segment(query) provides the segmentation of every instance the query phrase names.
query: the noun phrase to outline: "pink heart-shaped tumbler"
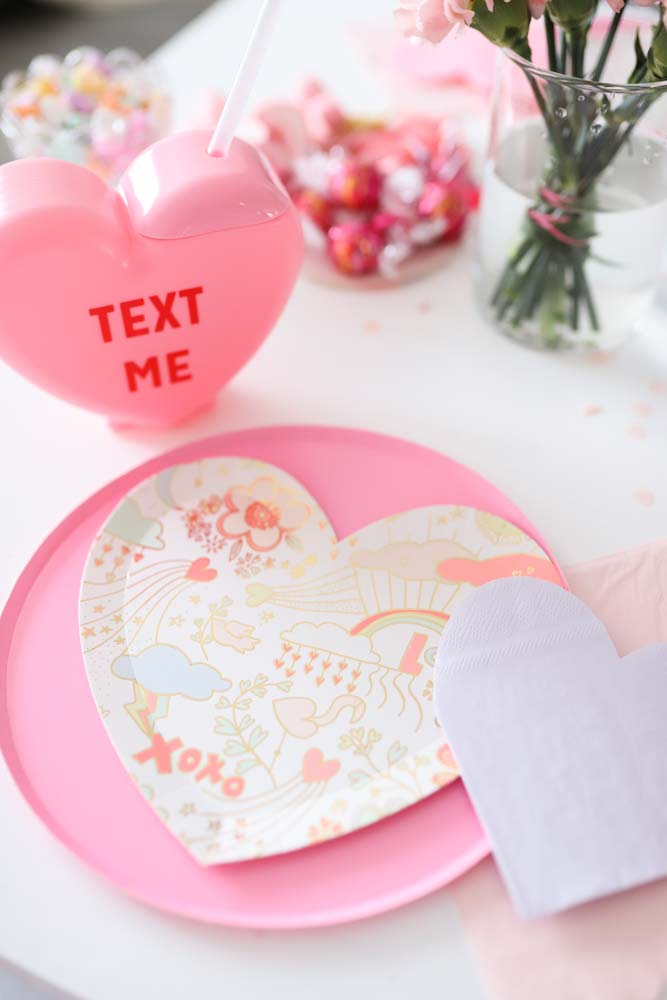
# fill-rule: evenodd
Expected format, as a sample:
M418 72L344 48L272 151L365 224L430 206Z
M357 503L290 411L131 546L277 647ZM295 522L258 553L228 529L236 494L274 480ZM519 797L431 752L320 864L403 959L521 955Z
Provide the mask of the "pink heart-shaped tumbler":
M216 393L254 353L271 330L284 307L298 274L302 253L301 229L290 199L261 155L237 138L226 156L208 155L209 133L197 131L175 134L146 149L131 165L115 191L81 166L50 159L26 159L0 167L0 265L4 288L0 301L0 357L43 388L74 403L105 414L114 422L162 426L176 423L211 403Z

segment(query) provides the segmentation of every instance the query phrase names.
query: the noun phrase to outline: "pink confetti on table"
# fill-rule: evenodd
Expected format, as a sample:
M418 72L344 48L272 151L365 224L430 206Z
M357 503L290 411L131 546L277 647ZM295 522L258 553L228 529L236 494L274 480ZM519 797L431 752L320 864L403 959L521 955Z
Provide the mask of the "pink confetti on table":
M375 333L380 331L381 327L380 323L374 320L367 320L364 324L364 328L365 332L371 333Z
M644 489L639 489L634 491L633 496L635 502L645 507L650 507L654 505L655 501L655 496L652 491Z
M647 432L645 428L640 425L631 425L628 429L628 433L633 437L637 439L645 439L647 436Z
M588 362L592 365L602 367L610 364L615 361L616 355L610 352L600 351L590 353L587 357Z
M633 408L636 414L643 417L650 417L653 413L653 408L651 404L645 401L641 400L634 404Z
M663 381L656 381L649 383L650 391L658 395L667 395L667 382Z
M418 306L418 311L422 314L427 314L431 312L433 307L431 302L427 301L421 301Z
M585 416L596 416L603 412L603 408L596 404L590 404L585 407L583 412Z

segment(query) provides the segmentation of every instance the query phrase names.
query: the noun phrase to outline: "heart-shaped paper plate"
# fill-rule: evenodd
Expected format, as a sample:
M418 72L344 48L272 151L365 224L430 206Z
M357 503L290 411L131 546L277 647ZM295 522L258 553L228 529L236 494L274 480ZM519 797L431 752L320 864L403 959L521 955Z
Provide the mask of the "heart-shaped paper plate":
M415 803L458 776L432 709L432 673L438 637L450 614L473 587L498 576L529 575L559 582L558 572L540 547L517 527L490 514L465 507L430 507L407 511L370 525L339 542L324 511L298 482L279 468L248 458L218 457L170 468L135 488L108 518L89 555L81 591L80 624L86 668L100 713L125 767L170 830L201 864L216 864L280 853L346 834Z

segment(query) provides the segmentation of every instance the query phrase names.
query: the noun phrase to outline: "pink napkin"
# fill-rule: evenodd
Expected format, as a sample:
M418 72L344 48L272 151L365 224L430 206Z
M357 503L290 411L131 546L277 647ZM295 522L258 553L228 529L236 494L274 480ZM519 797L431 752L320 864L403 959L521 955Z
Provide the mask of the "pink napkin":
M489 859L450 887L493 1000L603 1000L656 1000L659 990L667 984L667 879L539 921L527 923L516 917L493 861ZM604 622L621 655L648 644L667 641L667 541L567 569L566 575L573 592L586 601Z

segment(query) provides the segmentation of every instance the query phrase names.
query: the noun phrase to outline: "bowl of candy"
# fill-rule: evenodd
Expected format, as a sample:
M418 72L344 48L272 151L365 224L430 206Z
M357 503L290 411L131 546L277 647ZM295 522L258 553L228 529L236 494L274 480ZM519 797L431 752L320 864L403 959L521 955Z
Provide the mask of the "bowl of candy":
M126 48L118 48L106 54L92 47L83 46L71 51L62 59L52 55L39 55L32 60L26 70L10 73L2 82L0 93L0 127L8 140L14 157L47 156L79 163L91 169L113 185L136 155L153 142L167 134L170 117L170 101L150 66L135 52Z
M305 268L308 274L327 283L379 287L409 281L442 266L453 244L462 237L468 216L477 205L477 190L470 175L468 152L441 120L421 117L404 118L393 122L359 119L348 116L318 82L307 82L297 102L268 104L256 112L247 136L261 148L281 178L300 213L306 245Z

